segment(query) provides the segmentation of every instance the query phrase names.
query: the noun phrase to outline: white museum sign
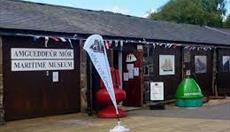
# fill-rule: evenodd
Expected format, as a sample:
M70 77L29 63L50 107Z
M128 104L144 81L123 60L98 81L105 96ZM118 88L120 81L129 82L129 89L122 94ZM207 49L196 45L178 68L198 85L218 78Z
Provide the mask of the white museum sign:
M41 49L23 48L11 48L11 70L14 71L33 71L52 70L73 70L74 68L74 53L73 49Z

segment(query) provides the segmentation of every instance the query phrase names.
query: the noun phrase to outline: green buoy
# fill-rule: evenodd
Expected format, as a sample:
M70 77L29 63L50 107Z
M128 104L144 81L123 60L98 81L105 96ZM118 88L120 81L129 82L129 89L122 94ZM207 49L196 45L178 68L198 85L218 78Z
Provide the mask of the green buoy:
M183 107L198 107L203 105L203 95L201 90L199 86L194 79L190 78L191 77L186 77L179 85L177 88L176 93L176 106Z

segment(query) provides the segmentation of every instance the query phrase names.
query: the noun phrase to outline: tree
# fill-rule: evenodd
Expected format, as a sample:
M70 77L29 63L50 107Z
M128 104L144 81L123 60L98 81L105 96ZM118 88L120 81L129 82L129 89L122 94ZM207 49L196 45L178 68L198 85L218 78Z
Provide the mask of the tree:
M226 28L230 28L230 15L228 15L228 16L224 22L224 27Z
M224 16L226 12L225 5L225 0L170 0L169 2L158 10L158 12L150 14L149 18L156 20L160 20L169 21L180 23L185 23L201 25L205 25L218 27L222 27L223 25L223 17L221 16Z

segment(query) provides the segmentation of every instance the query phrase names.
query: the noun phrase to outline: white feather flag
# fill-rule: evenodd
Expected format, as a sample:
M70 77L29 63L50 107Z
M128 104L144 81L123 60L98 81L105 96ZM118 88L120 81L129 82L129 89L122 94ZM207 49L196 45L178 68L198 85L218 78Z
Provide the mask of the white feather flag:
M88 37L85 43L83 48L87 51L88 55L89 55L92 62L96 69L104 84L108 92L113 104L115 108L117 116L119 114L118 110L115 96L114 91L111 74L110 68L109 64L105 47L104 42L102 36L96 34Z

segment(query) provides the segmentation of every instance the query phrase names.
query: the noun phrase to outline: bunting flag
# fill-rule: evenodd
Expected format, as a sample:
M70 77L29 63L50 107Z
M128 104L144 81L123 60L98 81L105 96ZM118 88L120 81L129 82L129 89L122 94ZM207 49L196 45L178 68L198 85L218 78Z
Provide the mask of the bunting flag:
M59 41L59 39L55 37L52 37L50 38L57 42Z
M112 44L112 41L111 40L107 40L106 42L105 40L105 45L106 49L110 49Z
M152 43L154 50L156 48L156 44L154 43Z
M175 44L178 46L182 46L182 44Z
M105 44L105 48L108 49L109 49L109 45L107 41L104 41Z
M160 42L146 41L145 39L141 40L121 40L118 39L114 40L104 40L105 45L106 49L112 49L118 47L120 42L120 47L123 47L123 43L136 43L136 44L140 43L149 45L153 45L153 48L156 48L158 46L165 48L174 48L181 47L188 50L198 50L196 51L202 50L206 51L211 50L217 48L213 46L212 47L203 45L202 44L200 45L187 44L187 46L182 44L170 43ZM73 45L71 40L80 40L85 41L85 39L79 39L77 34L76 34L72 37L61 37L47 36L29 35L27 36L33 37L33 42L35 42L39 39L41 38L45 38L45 44L44 42L45 47L48 47L48 43L50 39L51 39L57 42L59 41L64 42L69 42L71 48L73 48ZM114 45L111 44L115 43L114 44Z
M120 41L116 40L115 41L115 47L118 47L119 44L117 43Z
M33 36L33 39L32 44L36 44L37 40L41 37L39 36Z
M168 48L168 44L164 44L164 47L167 48Z
M70 45L71 48L73 48L72 42L71 39L68 39L68 41Z
M171 48L173 45L174 44L168 44L168 48Z
M61 37L58 38L63 42L66 42L67 40L65 38Z
M174 44L167 43L166 45L165 43L165 48L172 48L170 47Z
M177 46L177 44L173 44L173 48L176 48Z
M185 46L184 49L189 49L189 46Z
M113 40L112 42L112 40L108 40L109 44L109 49L113 48L112 47Z
M117 116L119 113L118 111L116 99L113 86L110 67L108 60L106 51L104 42L102 36L98 35L94 34L96 35L92 35L87 38L83 48L84 48L90 57L91 60L94 66L103 82L108 92L112 102L115 108Z
M35 41L39 39L41 37L39 36L34 36L33 39L33 41Z
M76 40L78 36L77 34L74 34L73 39L75 39Z
M122 39L120 42L120 46L123 47L123 45L124 41Z
M48 46L49 37L47 36L45 36L45 47L49 47Z

